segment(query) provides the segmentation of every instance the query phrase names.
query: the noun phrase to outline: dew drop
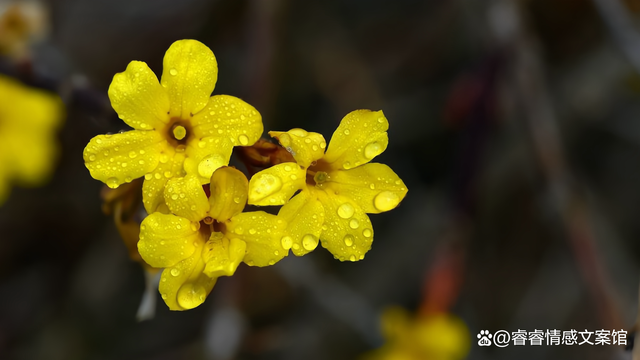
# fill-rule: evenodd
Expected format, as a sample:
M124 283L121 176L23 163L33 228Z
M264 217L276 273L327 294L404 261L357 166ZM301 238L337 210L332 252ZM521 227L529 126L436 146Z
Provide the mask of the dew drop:
M318 150L318 146L314 144L312 147L313 152L314 151L317 151Z
M176 76L178 72L177 71L177 70L173 68L172 69L171 68L169 72L172 76Z
M372 182L369 186L371 190L374 190L375 188L375 184L373 183Z
M179 276L180 274L180 270L176 268L174 268L170 270L171 275L175 277Z
M356 260L356 259L355 255L351 255L350 257L350 261L355 262Z
M154 176L157 180L161 179L161 177L162 177L160 173L155 173Z
M302 246L303 246L305 250L310 251L314 250L317 246L318 245L318 241L316 237L312 234L308 234L303 237L302 242Z
M344 240L345 245L349 247L353 245L354 241L354 237L351 235L346 235L343 240Z
M206 298L206 290L202 286L191 284L185 284L179 289L177 296L178 304L182 307L186 309L191 309L196 307L203 303Z
M256 234L256 230L252 228L249 230L250 235L251 234L252 235Z
M200 227L200 223L198 222L193 222L192 221L191 226L192 231L198 231Z
M352 219L349 223L350 228L353 229L357 229L359 226L359 222L356 218Z
M248 145L249 141L248 137L247 136L243 134L238 137L238 139L241 145L245 146Z
M98 138L97 140L96 138L96 143L98 144L102 144L103 141L102 140Z
M283 238L282 236L281 243L282 247L286 250L289 250L292 246L292 242L293 244L292 238L289 236L284 236Z
M133 159L134 158L138 155L137 154L135 151L130 151L129 156L129 157Z
M254 202L259 201L279 191L282 187L282 181L277 177L273 175L264 173L253 177L253 184L250 188L249 198Z
M273 260L271 260L267 263L270 265L274 265L275 263L275 261Z
M89 160L91 161L95 161L96 160L96 156L92 154L92 155L89 156Z
M345 129L344 131L344 135L349 135L350 134L350 130L349 129Z
M219 154L213 154L206 157L199 163L198 167L198 171L199 175L205 178L209 179L215 170L222 166L226 165L225 160Z
M106 183L108 187L114 189L118 187L119 183L118 179L114 177L110 178L109 178Z
M372 142L365 146L364 153L365 158L370 159L371 159L378 155L382 152L382 147L380 143L376 142Z
M350 161L349 163L348 161L343 163L343 168L346 170L350 169L351 167Z
M287 165L285 165L285 169L284 167L285 171L286 171L288 172L292 170L291 166Z
M372 231L369 229L364 229L363 232L363 236L367 238L371 237L372 235Z
M337 210L338 215L342 218L345 219L351 218L353 215L355 210L353 206L352 205L348 203L343 203L345 204L340 205Z
M395 193L388 191L383 191L377 195L374 199L374 205L377 210L382 211L388 211L394 208L399 204L400 200L399 196Z
M172 200L177 200L178 199L178 195L177 194L173 194L171 197Z

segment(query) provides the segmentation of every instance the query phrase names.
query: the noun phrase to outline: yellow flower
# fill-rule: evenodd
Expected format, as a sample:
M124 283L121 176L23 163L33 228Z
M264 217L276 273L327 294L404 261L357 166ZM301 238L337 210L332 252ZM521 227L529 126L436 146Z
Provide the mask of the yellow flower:
M59 97L53 94L40 90L27 87L7 77L0 75L0 203L4 202L9 193L11 182L16 182L20 185L27 186L38 186L47 181L53 169L58 152L55 131L63 122L64 107Z
M165 54L161 82L144 62L132 61L124 72L115 75L108 92L112 106L122 120L134 130L112 135L102 135L94 137L84 150L84 161L92 176L113 188L145 175L143 190L143 201L148 214L156 211L163 202L163 191L167 180L189 174L194 176L203 184L207 183L215 170L228 164L233 146L248 146L256 142L262 134L263 128L260 114L252 106L237 98L225 95L211 96L217 79L217 65L215 57L209 48L196 40L181 40L172 44Z
M288 254L288 248L281 241L287 223L277 216L260 211L241 213L247 201L248 182L244 174L232 167L221 167L211 176L209 200L206 195L197 177L192 175L169 180L164 193L169 208L173 214L153 213L142 221L138 249L143 259L152 267L163 268L159 290L165 302L171 310L185 310L199 306L210 292L219 276L232 276L241 261L253 266L264 266L273 265Z
M49 31L48 16L48 9L41 1L2 1L0 4L0 54L19 59L28 55L30 43L45 37Z
M335 132L325 154L326 142L321 134L295 129L285 132L270 132L293 156L297 163L285 162L261 171L252 177L249 187L249 205L284 205L278 214L289 222L287 231L295 255L300 256L314 250L320 238L324 247L340 260L356 261L364 258L364 254L370 249L373 238L373 229L367 213L378 213L388 211L398 206L407 193L407 188L400 178L385 164L368 163L387 148L388 140L387 134L388 122L381 111L357 110L346 115ZM288 202L297 190L303 190Z
M382 329L386 342L383 347L365 356L366 360L461 360L468 354L470 346L470 336L467 328L463 321L453 315L442 313L424 315L413 318L404 308L394 307L385 310L382 316Z

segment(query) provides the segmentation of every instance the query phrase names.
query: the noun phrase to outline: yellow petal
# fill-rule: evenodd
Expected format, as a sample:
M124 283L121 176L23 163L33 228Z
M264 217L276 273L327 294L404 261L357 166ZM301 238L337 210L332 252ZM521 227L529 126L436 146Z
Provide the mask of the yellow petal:
M157 166L160 152L168 145L159 134L153 131L145 131L133 130L127 132L110 135L100 135L93 138L86 147L83 154L85 165L90 172L92 177L105 183L112 188L116 188L121 184L142 176L151 171Z
M233 144L228 137L209 137L202 140L196 139L188 144L186 152L187 156L184 162L184 169L186 173L198 176L201 184L208 184L214 171L221 167L229 164L229 160L231 156L233 148Z
M108 95L111 101L112 106L120 118L127 124L135 129L144 130L159 129L163 129L165 124L169 121L169 113L170 105L169 98L166 91L160 84L156 76L146 63L138 61L131 61L124 72L115 75L108 90Z
M333 169L350 169L369 162L376 156L382 153L386 148L388 144L388 137L386 132L389 126L388 122L382 111L373 112L369 110L356 110L346 115L342 120L336 131L334 132L323 160L333 165Z
M286 222L277 216L260 211L237 214L226 223L226 229L225 236L231 239L240 239L246 243L246 254L244 258L244 262L251 266L264 266L273 265L288 254L288 248L283 248L281 240L286 226Z
M232 96L224 95L217 95L211 97L205 108L195 114L192 120L194 134L197 138L206 140L209 137L224 137L229 138L234 146L251 146L260 138L263 132L263 125L261 116L257 110L252 106L240 99Z
M338 259L342 261L357 261L364 258L364 254L370 249L373 239L373 230L371 222L366 214L357 203L345 197L327 192L323 191L318 191L318 198L321 201L325 211L325 218L322 232L320 238L323 246L329 251Z
M291 153L298 164L305 168L309 167L313 162L323 157L326 146L326 142L324 138L321 134L313 132L308 132L302 129L297 128L284 132L270 131L269 135L278 139L281 145L287 149Z
M209 216L220 222L225 222L233 216L242 212L246 204L247 199L248 183L245 175L238 170L232 167L221 167L212 174L210 186L210 194L209 201L210 205Z
M5 133L12 132L24 132L28 133L37 132L44 134L51 134L52 130L59 127L62 123L64 116L64 105L58 96L50 92L28 87L17 81L0 73L0 116L3 120L2 125L2 131Z
M171 310L176 310L180 311L194 308L200 305L204 302L214 286L216 282L217 278L212 278L203 273L205 265L202 255L202 250L204 246L200 245L196 249L191 256L173 266L164 270L161 276L159 287L159 291L164 301Z
M296 191L301 189L305 186L306 176L306 170L302 168L297 164L288 162L276 165L261 171L253 175L249 183L249 189L248 200L249 204L262 206L273 205L282 205L286 203Z
M201 234L198 230L199 228L198 223L192 223L187 219L170 214L153 213L145 218L142 222L140 228L140 239L138 243L138 251L144 260L153 267L159 268L170 267L192 255L198 244L202 245L204 241Z
M293 253L297 256L302 256L314 250L317 246L320 235L322 231L322 225L324 222L324 208L313 191L303 190L280 209L278 216L287 221L288 225L285 231L285 237L282 241L283 247L292 249Z
M191 221L198 222L204 219L209 208L209 202L200 182L195 175L188 175L184 177L169 179L165 187L164 194L165 202L172 213L181 217L187 218Z
M166 184L168 180L174 177L182 177L186 175L183 169L183 163L186 155L182 152L175 152L174 147L168 146L162 150L158 157L159 161L157 167L151 172L145 174L145 179L143 185L143 203L148 214L159 211L161 206L165 204L165 200L163 195Z
M391 210L399 205L406 195L408 190L406 186L400 178L385 164L374 163L370 163L350 170L343 171L341 170L331 172L325 182L316 185L317 188L337 193L354 201L367 213L379 213Z
M171 116L180 118L184 120L188 119L205 107L215 86L218 71L215 56L207 46L195 40L180 40L173 43L167 51L163 61L163 73L161 79L161 83L169 95Z
M245 255L246 243L240 239L236 238L230 240L221 233L213 232L209 240L205 245L203 252L203 258L206 264L204 271L205 274L213 278L224 276L232 276L243 259Z
M11 132L4 136L0 136L0 143L2 143L2 151L11 154L2 164L3 167L10 168L11 175L20 185L27 186L36 186L42 184L48 180L55 164L58 153L58 148L54 137L52 133L46 134L39 132L32 133L24 132Z

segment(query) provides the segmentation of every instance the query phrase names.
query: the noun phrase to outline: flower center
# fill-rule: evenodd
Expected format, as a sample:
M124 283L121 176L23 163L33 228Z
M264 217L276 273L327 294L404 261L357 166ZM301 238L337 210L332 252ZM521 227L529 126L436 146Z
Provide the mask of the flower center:
M319 171L315 174L314 179L315 183L319 185L323 183L328 180L329 177L327 173L323 171Z
M192 132L191 127L189 122L178 118L173 118L169 123L166 129L167 139L175 148L184 147L190 139Z
M176 126L175 125L172 132L175 139L179 141L184 139L185 138L187 134L186 130L183 126L179 125Z

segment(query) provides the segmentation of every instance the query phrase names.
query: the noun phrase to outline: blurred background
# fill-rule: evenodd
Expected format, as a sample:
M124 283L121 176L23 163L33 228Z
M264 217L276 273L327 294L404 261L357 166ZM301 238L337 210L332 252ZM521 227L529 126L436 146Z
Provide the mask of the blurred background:
M479 330L627 330L631 339L637 317L640 220L640 0L437 0L428 1L244 0L124 1L51 0L38 3L35 36L0 59L0 72L35 87L59 93L66 106L66 119L56 134L60 153L49 182L40 188L15 187L0 209L0 359L383 359L374 349L393 345L391 336L380 329L381 313L391 306L400 306L414 319L437 313L452 314L467 324L454 355L414 355L411 359L631 359L634 351L611 345L479 347L477 343ZM106 94L113 75L124 70L131 59L144 61L161 75L163 54L173 41L186 38L197 39L211 48L218 59L219 77L214 93L240 97L260 110L266 131L299 127L324 134L327 141L343 116L355 109L383 110L390 122L388 150L375 161L388 164L405 182L410 192L397 209L371 217L376 232L373 247L362 262L340 263L321 247L306 257L289 256L274 266L260 269L241 265L233 277L220 279L204 305L187 312L169 312L154 288L147 292L156 303L153 319L138 321L136 316L146 290L144 270L129 257L111 216L103 215L100 194L103 184L91 178L83 163L82 150L94 135L127 130L111 107ZM1 0L0 12L10 8L11 1Z

